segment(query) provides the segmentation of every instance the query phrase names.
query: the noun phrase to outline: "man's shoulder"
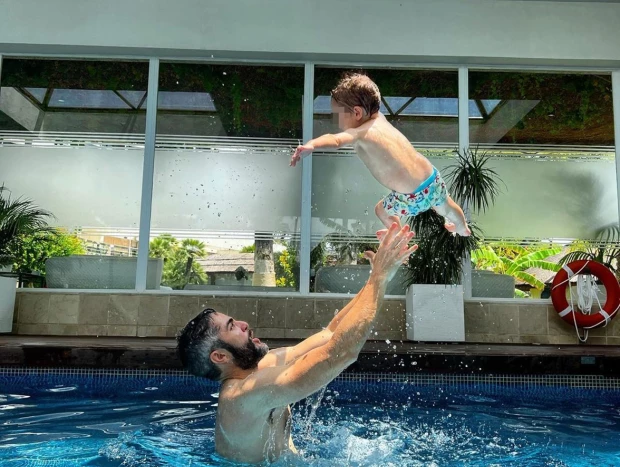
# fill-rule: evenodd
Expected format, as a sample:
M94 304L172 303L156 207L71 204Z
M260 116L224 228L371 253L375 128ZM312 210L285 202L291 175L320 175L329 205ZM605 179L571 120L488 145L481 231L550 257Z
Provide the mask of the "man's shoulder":
M255 371L250 375L242 379L228 379L220 388L219 399L225 401L239 401L245 398L251 397L257 390L256 380L266 370L273 367L266 367Z

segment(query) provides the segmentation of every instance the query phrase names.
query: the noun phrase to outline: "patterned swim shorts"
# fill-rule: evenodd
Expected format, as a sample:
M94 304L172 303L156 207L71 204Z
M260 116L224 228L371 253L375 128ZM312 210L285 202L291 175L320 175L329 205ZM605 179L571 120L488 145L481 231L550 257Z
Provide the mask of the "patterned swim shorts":
M439 172L434 168L433 173L426 181L422 183L414 193L408 194L397 193L393 191L383 199L383 206L389 215L406 216L415 216L432 208L443 205L446 201L448 196L446 185Z

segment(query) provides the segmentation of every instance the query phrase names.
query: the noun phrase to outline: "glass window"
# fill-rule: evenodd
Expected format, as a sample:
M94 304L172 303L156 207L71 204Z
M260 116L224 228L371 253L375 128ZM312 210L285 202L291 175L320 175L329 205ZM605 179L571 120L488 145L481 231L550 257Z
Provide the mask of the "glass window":
M151 257L165 257L164 284L175 289L198 290L245 290L254 287L278 287L280 291L297 290L299 273L298 247L299 243L301 199L301 169L289 167L290 156L302 137L302 100L304 72L302 67L221 65L162 63L160 68L154 191L151 233Z
M502 180L502 192L493 207L477 218L489 241L485 246L486 254L475 255L474 296L496 296L547 297L558 261L585 241L594 239L609 226L618 223L611 79L609 75L481 72L472 71L469 78L469 96L483 111L483 117L470 113L469 125L471 146L491 156L491 165ZM536 268L527 267L527 260L535 257L543 262ZM493 108L487 106L486 102L494 102ZM504 281L505 286L492 285Z
M36 205L52 213L51 225L58 227L58 238L41 235L26 239L15 266L22 271L46 275L47 286L51 288L134 288L144 144L145 110L139 105L145 101L148 79L148 62L81 61L4 58L0 86L0 182L11 192L3 192L4 196L29 198ZM155 276L150 282L152 289L159 286L156 265L149 268ZM39 256L34 261L30 255L35 253ZM45 259L52 257L46 266Z
M336 152L313 152L312 205L312 227L311 290L316 292L357 293L369 275L369 266L361 254L370 246L376 246L375 232L382 227L373 210L377 202L388 194L389 190L376 181L351 149L344 148ZM378 69L363 70L379 87L382 97L380 110L392 124L408 138L414 146L440 169L446 165L458 143L458 75L455 71ZM344 73L357 70L331 68L317 68L315 72L314 137L339 131L331 114L330 93ZM391 294L404 294L404 287L400 286L387 291Z

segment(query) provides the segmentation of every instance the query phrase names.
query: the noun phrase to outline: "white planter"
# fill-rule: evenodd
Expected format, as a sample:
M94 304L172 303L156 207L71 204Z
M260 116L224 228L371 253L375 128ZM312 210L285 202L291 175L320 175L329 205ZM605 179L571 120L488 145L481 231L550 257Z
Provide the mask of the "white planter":
M17 286L17 279L12 277L0 277L0 333L7 333L12 331L13 318Z
M408 287L406 297L406 309L407 339L416 341L431 342L465 342L463 285L454 286L438 285L422 285L414 284Z

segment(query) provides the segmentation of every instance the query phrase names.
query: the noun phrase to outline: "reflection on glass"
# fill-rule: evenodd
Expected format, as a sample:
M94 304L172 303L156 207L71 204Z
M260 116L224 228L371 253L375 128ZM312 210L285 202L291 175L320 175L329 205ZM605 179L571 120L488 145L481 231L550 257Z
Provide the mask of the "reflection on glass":
M469 126L471 146L479 146L493 156L493 167L505 183L504 190L493 207L478 219L488 239L483 249L474 255L476 269L473 279L473 296L496 297L504 276L512 277L517 296L548 298L548 286L558 268L558 262L575 243L595 238L600 230L618 222L611 81L610 75L470 72L469 98L479 103L482 114L470 112ZM502 294L512 296L507 286ZM487 107L486 102L494 102L493 108Z
M143 159L145 112L143 105L146 99L148 76L148 62L118 62L17 59L7 58L3 62L0 91L0 183L10 190L13 197L24 196L55 215L53 225L59 229L52 238L46 234L36 234L27 239L17 268L45 275L49 288L134 288ZM161 282L156 277L148 282L152 288L158 288ZM148 268L156 274L156 265Z
M302 136L301 109L304 73L302 67L285 67L162 63L160 69L154 189L150 257L165 258L164 284L175 289L196 290L242 290L278 287L279 292L298 290L301 172L287 165L293 150Z
M311 290L318 292L356 293L366 280L370 267L362 252L376 244L375 232L382 227L373 210L377 202L386 195L386 188L377 182L364 165L350 149L342 149L335 152L313 152L312 181L312 223ZM392 124L410 140L414 146L441 171L458 142L458 77L456 71L368 69L364 70L380 89L382 98L380 110ZM330 92L346 71L359 71L330 68L316 68L315 73L315 93L313 131L315 136L339 131L331 115ZM404 294L402 288L387 291L392 294Z

